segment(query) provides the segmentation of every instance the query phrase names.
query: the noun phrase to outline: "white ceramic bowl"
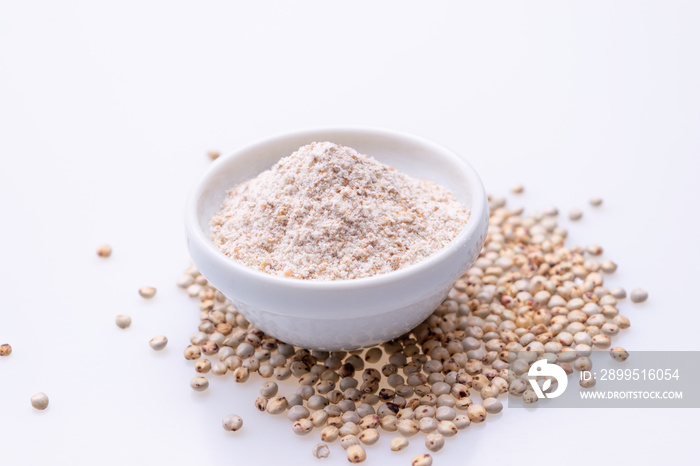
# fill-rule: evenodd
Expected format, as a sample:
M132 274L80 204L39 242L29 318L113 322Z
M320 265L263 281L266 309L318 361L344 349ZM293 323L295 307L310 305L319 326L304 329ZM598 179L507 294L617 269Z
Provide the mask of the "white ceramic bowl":
M224 294L251 323L275 338L304 348L330 350L353 349L384 342L406 333L429 316L447 294L454 283L475 261L484 242L488 223L488 209L486 195L481 180L471 166L454 152L436 143L411 135L394 131L368 128L329 128L300 131L269 138L247 146L215 161L193 189L186 209L186 229L188 245L192 260L209 282ZM254 177L300 147L315 141L329 141L353 148L414 177L431 180L448 188L472 211L467 225L449 245L424 261L392 272L371 277L349 280L323 281L301 280L270 275L235 262L216 249L210 239L209 220L220 208L227 190L233 186Z

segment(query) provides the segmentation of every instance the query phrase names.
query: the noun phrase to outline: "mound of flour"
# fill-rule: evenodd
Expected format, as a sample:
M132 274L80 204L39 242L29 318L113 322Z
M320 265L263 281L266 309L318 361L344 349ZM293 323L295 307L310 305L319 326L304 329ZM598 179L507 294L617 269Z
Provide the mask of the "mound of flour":
M470 214L448 189L431 182L413 178L352 149L327 142L315 142L301 148L258 176L230 189L220 211L211 219L211 237L217 248L237 262L270 274L301 279L333 280L361 278L389 272L421 261L447 245L464 228Z

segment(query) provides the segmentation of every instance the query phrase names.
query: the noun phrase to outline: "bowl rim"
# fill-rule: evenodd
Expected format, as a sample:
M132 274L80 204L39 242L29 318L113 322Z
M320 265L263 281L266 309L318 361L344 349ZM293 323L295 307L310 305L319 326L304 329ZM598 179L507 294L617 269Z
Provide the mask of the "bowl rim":
M479 175L465 159L453 150L432 140L401 131L383 128L364 126L329 126L294 130L259 139L253 142L242 146L226 156L220 157L201 175L191 190L186 201L185 224L187 237L191 241L197 241L205 245L201 250L219 266L235 274L244 274L255 280L268 282L270 286L306 290L338 291L389 285L420 275L460 249L476 232L484 215L488 215L485 189ZM472 205L467 223L457 236L444 247L427 258L398 270L363 278L335 280L303 280L269 274L238 263L217 249L199 225L198 216L198 207L201 194L226 162L242 154L276 141L308 135L314 140L319 140L318 135L332 132L363 133L404 139L430 147L431 151L458 167L468 180L472 188Z

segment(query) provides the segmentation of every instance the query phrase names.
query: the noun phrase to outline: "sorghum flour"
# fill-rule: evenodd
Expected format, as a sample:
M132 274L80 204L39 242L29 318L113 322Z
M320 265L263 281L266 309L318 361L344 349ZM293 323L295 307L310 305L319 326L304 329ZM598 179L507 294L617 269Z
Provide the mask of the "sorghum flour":
M228 193L221 209L211 220L211 237L217 248L237 262L270 274L303 279L335 280L361 278L389 272L418 262L437 252L455 238L467 222L470 213L449 190L432 182L413 178L350 148L327 142L316 142L302 147L256 177L232 188Z

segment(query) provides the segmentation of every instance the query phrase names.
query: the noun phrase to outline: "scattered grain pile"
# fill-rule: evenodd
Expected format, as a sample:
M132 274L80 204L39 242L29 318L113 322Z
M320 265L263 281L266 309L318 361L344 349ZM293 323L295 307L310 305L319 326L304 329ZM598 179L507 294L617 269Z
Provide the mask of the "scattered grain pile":
M619 313L618 300L627 296L622 288L607 289L604 285L604 272L613 273L617 266L610 261L599 262L600 247L566 247L567 230L557 225L555 207L531 216L523 216L523 208L506 208L504 199L491 199L491 216L487 241L478 260L454 286L448 297L427 320L405 335L378 347L355 351L310 351L280 342L254 327L191 266L177 283L200 301L200 325L184 355L188 359L206 355L195 363L195 370L201 374L210 370L218 376L231 372L236 383L261 378L260 397L253 401L258 410L274 415L286 414L295 434L317 434L323 443L313 448L315 457L328 456L324 444L340 443L350 462L361 462L367 457L363 446L375 443L382 433L394 435L390 449L396 452L406 447L411 438L422 431L427 451L440 451L448 437L500 413L503 407L500 398L508 393L522 397L527 404L538 400L525 379L529 365L508 360L512 355L523 350L555 360L568 373L591 369L590 350L608 348L614 336L631 325L628 319ZM622 361L628 356L623 347L611 348L611 357ZM432 465L430 454L414 457L413 464Z

